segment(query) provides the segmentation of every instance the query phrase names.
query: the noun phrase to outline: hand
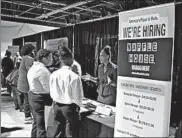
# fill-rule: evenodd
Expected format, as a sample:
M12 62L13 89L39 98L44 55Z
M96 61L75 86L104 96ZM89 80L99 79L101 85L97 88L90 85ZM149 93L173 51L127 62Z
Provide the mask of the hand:
M107 76L107 83L108 81L107 85L111 84L112 83L111 78Z
M87 75L83 75L82 78L84 81L90 81L91 79L91 75L87 73L85 74Z

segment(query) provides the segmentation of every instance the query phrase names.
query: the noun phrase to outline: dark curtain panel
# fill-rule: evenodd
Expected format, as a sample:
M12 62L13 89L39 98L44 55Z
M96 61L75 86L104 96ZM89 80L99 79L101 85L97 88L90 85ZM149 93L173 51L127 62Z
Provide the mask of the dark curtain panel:
M39 34L29 35L31 36L25 36L24 39L25 44L27 42L36 42L37 46L36 44L37 47L36 47L38 51L41 47L41 33L37 33Z
M73 30L73 26L69 26L67 27L66 27L50 31L44 32L43 33L43 43L44 41L44 40L53 39L64 37L67 37L68 39L68 46L72 51L73 45L73 32L74 34Z
M180 119L182 119L182 111L181 113L182 105L182 20L181 16L182 10L182 4L178 5L176 5L175 14L175 31L174 48L174 57L173 76L173 80L172 95L171 112L171 120L170 125L176 127L179 123Z
M12 40L12 42L13 40L12 45L18 45L19 47L19 51L23 45L23 38L22 37L20 38L16 38Z
M114 18L107 19L81 24L79 24L75 25L74 30L74 43L75 41L74 54L75 58L81 65L83 74L89 73L93 76L97 76L97 72L99 63L99 54L102 48L106 45L107 45L111 46L112 50L112 63L113 61L116 65L117 64L118 34L118 17L114 17ZM92 99L96 99L97 95L96 90L96 85L89 83L84 83L83 81L85 96Z

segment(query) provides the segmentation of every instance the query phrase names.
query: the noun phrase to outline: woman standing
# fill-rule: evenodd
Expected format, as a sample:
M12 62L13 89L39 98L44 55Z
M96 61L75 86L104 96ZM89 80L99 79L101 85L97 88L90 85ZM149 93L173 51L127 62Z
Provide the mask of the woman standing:
M28 71L33 64L35 55L34 52L35 48L32 44L28 44L24 46L21 49L21 53L23 57L22 56L22 61L20 65L19 71L19 75L17 88L22 95L23 95L24 99L23 98L24 104L25 121L25 125L26 124L32 123L32 119L31 112L28 99L29 86L27 78L27 75Z
M101 64L98 69L98 76L99 77L95 78L88 74L83 76L82 77L83 80L87 81L91 81L98 84L97 93L98 91L98 96L97 101L101 102L102 103L111 105L115 105L116 99L116 90L117 72L117 65L111 62L111 50L110 46L105 46L101 52L100 53L100 60Z

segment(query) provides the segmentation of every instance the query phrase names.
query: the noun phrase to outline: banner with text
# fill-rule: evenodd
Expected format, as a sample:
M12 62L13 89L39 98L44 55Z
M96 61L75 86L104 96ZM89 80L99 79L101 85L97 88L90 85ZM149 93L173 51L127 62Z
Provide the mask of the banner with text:
M174 34L174 25L175 9L174 4L166 4L162 5L153 7L139 9L131 11L121 12L119 15L119 38L118 61L118 71L117 94L115 127L114 137L167 137L169 133L171 98L172 78L173 56Z

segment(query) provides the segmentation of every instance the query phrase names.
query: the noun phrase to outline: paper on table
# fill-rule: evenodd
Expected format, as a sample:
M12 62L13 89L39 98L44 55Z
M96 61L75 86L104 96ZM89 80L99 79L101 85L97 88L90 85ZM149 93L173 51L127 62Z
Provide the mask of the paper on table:
M89 110L83 107L80 107L80 113L83 112L87 112Z
M111 112L111 108L108 108L104 106L97 106L96 110L94 111L103 115L110 116Z

